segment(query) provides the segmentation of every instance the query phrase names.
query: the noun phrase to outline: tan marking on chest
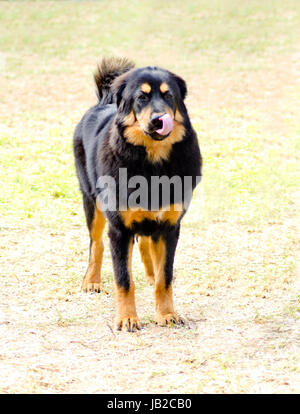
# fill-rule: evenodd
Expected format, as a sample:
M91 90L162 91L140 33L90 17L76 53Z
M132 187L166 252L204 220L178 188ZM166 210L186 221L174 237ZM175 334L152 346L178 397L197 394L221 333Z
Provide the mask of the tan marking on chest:
M178 220L183 212L183 207L181 203L176 203L164 209L160 209L159 211L155 211L143 210L142 208L134 209L129 209L125 211L120 212L121 217L125 226L130 228L135 223L140 223L145 220L149 220L154 221L161 223L168 221L171 225L175 225Z

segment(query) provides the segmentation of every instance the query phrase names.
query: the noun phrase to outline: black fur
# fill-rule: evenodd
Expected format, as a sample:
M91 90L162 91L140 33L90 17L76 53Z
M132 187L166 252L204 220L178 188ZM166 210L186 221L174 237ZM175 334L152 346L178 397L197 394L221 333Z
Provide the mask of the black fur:
M76 128L74 136L74 151L76 168L82 194L88 227L90 228L96 207L96 200L97 196L101 197L101 190L96 187L97 179L101 176L108 175L115 178L117 185L117 195L119 194L118 181L119 168L127 168L128 179L136 175L142 175L150 185L152 176L182 177L193 176L193 189L197 183L196 177L201 175L201 157L196 134L192 127L184 102L187 91L184 80L168 71L157 67L149 67L137 69L133 69L133 64L125 59L103 61L95 75L99 101L97 105L88 110ZM131 228L126 228L119 211L109 211L105 213L109 223L109 235L116 283L125 289L129 289L130 282L126 263L129 240L136 234L150 236L156 241L161 237L165 240L167 250L165 265L166 288L171 283L173 275L173 264L182 215L174 226L167 222L159 222L146 219L140 223L134 222ZM168 159L161 159L154 162L148 158L146 148L142 145L132 145L124 136L125 127L123 123L125 116L133 112L135 119L145 106L144 99L151 100L152 114L163 113L167 107L174 112L178 110L182 117L185 133L182 140L173 144ZM140 86L144 81L152 85L153 92L152 97L140 98ZM172 94L161 95L158 88L161 82L166 82L171 88ZM171 191L171 204L177 201ZM151 199L151 194L149 190L149 206ZM128 196L132 193L128 189Z

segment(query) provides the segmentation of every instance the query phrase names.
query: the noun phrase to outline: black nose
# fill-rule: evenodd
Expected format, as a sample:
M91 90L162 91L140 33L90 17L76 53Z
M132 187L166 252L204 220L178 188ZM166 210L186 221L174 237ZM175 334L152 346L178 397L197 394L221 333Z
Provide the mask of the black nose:
M156 130L162 128L163 124L161 120L158 118L161 118L162 115L156 115L150 118L150 128L155 131Z

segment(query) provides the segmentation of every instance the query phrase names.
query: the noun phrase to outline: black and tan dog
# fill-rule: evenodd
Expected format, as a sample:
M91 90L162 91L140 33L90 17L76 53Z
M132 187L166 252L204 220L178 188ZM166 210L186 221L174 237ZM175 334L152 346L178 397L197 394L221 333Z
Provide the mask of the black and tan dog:
M184 322L174 311L172 295L173 261L178 240L181 220L186 210L182 197L176 198L175 192L171 190L169 205L164 205L162 194L159 195L159 207L155 210L151 209L151 178L156 177L180 177L183 181L186 176L192 177L192 189L197 185L197 179L201 174L201 157L196 134L192 128L184 102L187 92L186 85L183 79L168 71L157 67L134 68L133 64L126 59L112 58L102 60L95 75L98 92L99 103L86 113L76 128L74 136L74 149L76 168L82 194L85 213L90 234L90 254L88 268L82 284L82 290L101 292L101 270L103 251L102 237L106 219L109 224L109 237L115 278L117 305L117 327L132 332L140 328L135 305L135 296L131 262L133 243L137 239L148 282L154 284L156 307L156 322L162 325ZM124 208L124 204L130 196L132 189L126 187L125 200L120 200L120 190L124 190L124 185L120 183L119 173L120 169L126 169L127 178L142 176L150 187L146 191L149 208ZM116 208L103 211L101 201L104 203L102 187L97 184L99 177L111 176L117 184L108 191L115 191ZM163 126L164 117L172 122L171 128Z

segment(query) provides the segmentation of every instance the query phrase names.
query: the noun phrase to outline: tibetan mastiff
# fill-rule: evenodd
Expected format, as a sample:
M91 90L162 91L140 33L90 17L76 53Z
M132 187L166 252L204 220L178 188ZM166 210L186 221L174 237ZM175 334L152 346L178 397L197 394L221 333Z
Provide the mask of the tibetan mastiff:
M113 264L116 291L117 313L116 324L118 329L133 332L140 328L135 305L135 291L131 264L133 244L137 241L148 282L154 285L157 323L161 325L183 324L184 322L174 310L172 294L173 263L180 230L180 223L185 213L193 191L200 179L202 161L196 133L192 127L184 101L187 93L186 83L182 78L167 70L154 66L136 68L127 58L106 58L101 61L94 76L97 88L98 104L87 111L75 129L73 144L77 174L83 199L83 204L90 236L89 264L82 283L82 291L101 292L101 267L104 248L102 238L106 221L108 221L110 246ZM169 180L169 186L162 186Z

